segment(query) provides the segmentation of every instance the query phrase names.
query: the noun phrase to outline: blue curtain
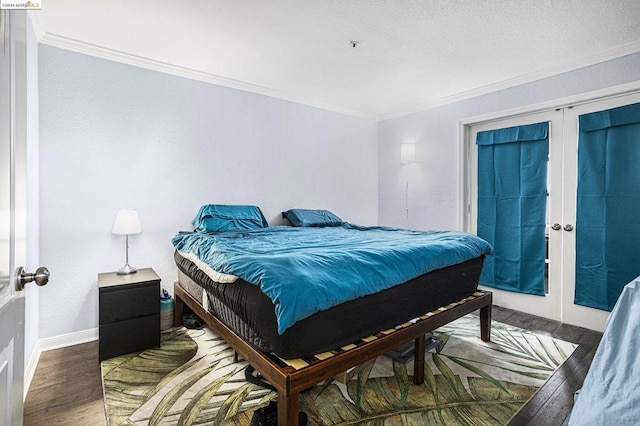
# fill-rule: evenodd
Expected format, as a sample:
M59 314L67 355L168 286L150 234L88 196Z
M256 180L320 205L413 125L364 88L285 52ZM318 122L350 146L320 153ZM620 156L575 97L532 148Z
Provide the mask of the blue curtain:
M494 254L486 258L480 280L481 284L499 289L535 295L544 295L545 233L547 190L548 139L548 122L514 127L478 133L476 142L478 146L478 235L493 245Z
M624 286L640 274L640 103L579 116L577 211L576 224L576 286L574 303L590 307L611 311Z

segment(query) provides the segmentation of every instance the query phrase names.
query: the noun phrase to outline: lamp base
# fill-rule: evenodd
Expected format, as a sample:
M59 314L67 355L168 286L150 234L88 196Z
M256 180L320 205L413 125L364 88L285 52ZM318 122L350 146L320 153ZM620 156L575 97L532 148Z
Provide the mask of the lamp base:
M132 267L128 264L125 265L125 266L121 268L117 271L117 275L125 275L132 274L137 272L137 269L133 267Z

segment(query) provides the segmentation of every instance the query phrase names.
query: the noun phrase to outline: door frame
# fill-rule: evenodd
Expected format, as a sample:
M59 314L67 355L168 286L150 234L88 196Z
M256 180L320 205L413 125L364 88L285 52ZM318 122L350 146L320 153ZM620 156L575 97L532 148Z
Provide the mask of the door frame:
M472 189L474 167L472 153L474 141L471 140L472 127L500 120L507 120L523 118L540 113L551 112L557 110L625 96L640 93L640 82L634 82L549 101L542 103L520 107L462 119L458 121L458 198L457 221L458 229L469 231L473 229L472 217L473 187ZM601 311L594 314L587 323L582 323L578 325L600 331L604 330L608 316L608 312ZM561 306L558 319L564 322L571 323L571 314L573 309L564 310ZM575 284L569 286L563 286L561 298L569 298L573 300L572 292ZM513 306L503 303L505 307L526 311L526 303ZM537 315L537 312L530 312Z

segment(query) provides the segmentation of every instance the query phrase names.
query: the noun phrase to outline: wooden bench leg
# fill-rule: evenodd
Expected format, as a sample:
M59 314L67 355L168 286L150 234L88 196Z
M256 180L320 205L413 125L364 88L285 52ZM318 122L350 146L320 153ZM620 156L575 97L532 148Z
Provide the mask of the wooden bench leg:
M414 370L413 381L415 385L422 385L424 382L424 374L425 352L425 336L423 333L421 336L415 339L414 364Z
M480 318L481 336L481 340L486 342L490 342L491 332L491 323L492 305L490 304L480 309Z
M175 298L174 311L174 327L180 327L182 324L182 319L184 307L184 303L183 300L176 296Z
M298 426L299 397L299 392L294 392L287 396L286 397L285 392L279 391L278 394L277 413L278 421L278 426Z

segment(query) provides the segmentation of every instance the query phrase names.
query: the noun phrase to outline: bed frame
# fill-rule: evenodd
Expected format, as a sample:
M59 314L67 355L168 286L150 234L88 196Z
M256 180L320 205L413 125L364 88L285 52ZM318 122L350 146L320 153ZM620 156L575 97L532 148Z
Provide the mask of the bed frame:
M318 354L310 358L289 360L284 360L274 355L258 350L244 340L214 316L203 308L201 304L176 282L174 286L175 307L174 318L174 326L181 326L184 303L232 347L239 356L252 366L271 384L278 390L278 426L298 426L299 395L302 391L413 340L415 341L414 369L413 382L420 386L424 381L425 343L425 334L478 309L480 310L481 340L490 341L492 293L487 291L478 291L463 300L449 304L396 327L365 338L360 341L329 352Z

